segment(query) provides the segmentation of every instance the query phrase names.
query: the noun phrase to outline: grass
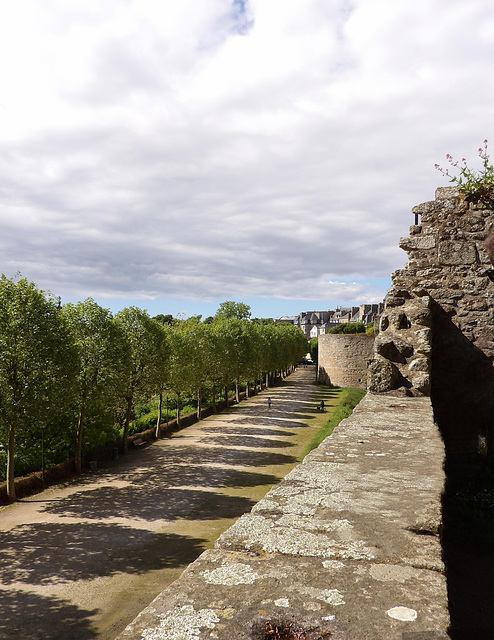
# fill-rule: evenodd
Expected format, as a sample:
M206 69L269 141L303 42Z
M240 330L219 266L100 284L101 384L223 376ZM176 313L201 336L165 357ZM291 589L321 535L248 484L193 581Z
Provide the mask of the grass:
M366 390L351 388L343 388L341 398L339 403L334 410L328 421L322 426L320 430L316 432L304 451L303 457L318 446L326 438L331 434L336 426L344 419L348 417L352 414L354 408L366 394Z

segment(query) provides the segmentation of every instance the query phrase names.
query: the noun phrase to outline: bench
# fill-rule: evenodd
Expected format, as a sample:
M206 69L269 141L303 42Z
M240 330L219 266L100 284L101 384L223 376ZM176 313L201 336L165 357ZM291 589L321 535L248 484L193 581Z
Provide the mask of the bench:
M136 438L132 440L132 443L134 447L138 448L145 445L146 443L146 441L144 439L140 438Z

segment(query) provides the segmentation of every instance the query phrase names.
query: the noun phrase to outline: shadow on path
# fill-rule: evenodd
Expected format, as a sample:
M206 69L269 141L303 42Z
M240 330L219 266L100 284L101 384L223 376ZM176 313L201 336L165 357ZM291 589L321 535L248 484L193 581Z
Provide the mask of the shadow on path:
M238 517L251 509L255 503L247 498L229 496L214 492L190 489L179 489L157 486L147 483L145 490L137 486L117 487L102 487L73 494L54 504L45 507L46 512L66 517L77 517L101 520L109 518L143 519L148 521L186 519L206 520ZM177 484L184 480L177 476Z
M171 534L156 533L119 525L90 523L80 524L39 523L22 525L0 535L0 577L2 584L7 585L15 582L36 585L54 584L94 578L100 576L108 576L121 572L136 574L159 568L179 567L196 559L204 549L204 540Z
M58 598L41 596L33 593L28 593L21 591L6 591L0 588L0 640L60 640L64 638L72 640L90 640L97 637L97 633L89 621L89 617L95 614L98 610L85 610Z

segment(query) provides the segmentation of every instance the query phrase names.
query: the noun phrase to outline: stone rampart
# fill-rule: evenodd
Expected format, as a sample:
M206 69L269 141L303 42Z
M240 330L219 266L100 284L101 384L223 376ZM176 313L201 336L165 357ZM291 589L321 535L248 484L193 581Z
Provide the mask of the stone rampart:
M325 334L318 337L318 378L320 382L342 387L348 387L365 389L367 384L367 363L373 352L374 336L369 336L365 334Z

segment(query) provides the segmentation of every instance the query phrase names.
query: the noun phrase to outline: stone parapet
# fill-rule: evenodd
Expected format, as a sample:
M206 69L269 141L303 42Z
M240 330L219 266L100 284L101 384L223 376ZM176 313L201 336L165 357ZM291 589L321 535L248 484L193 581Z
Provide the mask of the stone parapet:
M345 640L402 640L407 637L446 639L448 622L446 587L439 539L443 449L441 439L433 423L430 402L425 398L399 398L368 393L349 419L343 421L333 433L260 502L219 538L214 549L208 550L146 608L121 635L118 640L264 640L272 629L292 629L291 638Z

